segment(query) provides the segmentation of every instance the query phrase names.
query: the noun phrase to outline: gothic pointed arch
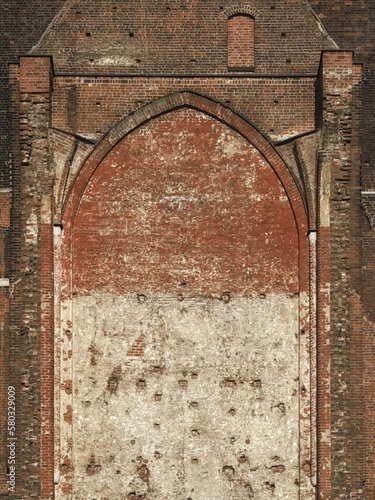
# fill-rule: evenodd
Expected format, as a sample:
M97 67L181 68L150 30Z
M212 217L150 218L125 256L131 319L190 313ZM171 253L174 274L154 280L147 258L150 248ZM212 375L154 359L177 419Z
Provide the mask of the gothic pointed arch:
M271 166L285 188L295 216L298 230L302 234L307 232L307 216L305 207L302 197L294 180L284 161L270 142L255 126L242 118L230 109L221 104L199 94L188 92L179 92L164 97L141 108L123 119L110 130L97 145L81 167L71 187L62 211L62 222L67 230L71 226L82 196L89 180L97 167L106 155L126 136L143 124L156 117L183 107L195 109L215 118L237 132L256 148Z
M111 484L95 478L94 474L122 466L121 488L129 494L146 495L149 487L159 499L164 484L174 481L170 466L159 472L160 464L187 464L189 486L207 499L213 487L217 499L228 489L227 476L237 474L237 464L247 464L260 457L274 482L274 473L287 471L285 484L277 482L280 494L304 492L310 496L311 485L303 465L310 457L310 421L300 416L308 414L309 394L308 289L307 216L303 200L289 169L270 142L254 126L221 104L197 94L183 92L163 97L125 118L106 134L86 159L73 182L64 205L61 256L61 323L63 343L60 369L62 386L68 388L61 400L61 452L66 465L61 482L63 489L79 496L82 489L112 488ZM261 473L255 473L251 483L244 483L246 474L239 467L235 487L239 499L249 488L261 495L266 486ZM254 423L265 414L274 427L279 427L284 442L274 442ZM186 414L186 394L191 398L187 411L198 409L208 423L216 405L221 408L206 434L205 424L193 425L194 415ZM241 422L239 436L224 436L237 412ZM100 444L90 426L88 415L95 414L103 437ZM164 408L172 412L168 425L174 432L172 447L167 442L170 436L164 429ZM153 451L134 469L136 446ZM193 467L203 465L210 471L204 481L196 482ZM210 449L212 432L222 444L223 453ZM231 445L235 442L258 443L255 447L245 447L241 453ZM299 468L304 476L300 483L295 483L295 470ZM251 409L257 400L262 401L259 415ZM117 444L115 453L108 447L113 436ZM269 456L279 456L277 465L269 463ZM201 456L201 444L210 451ZM151 478L149 484L142 481L139 476ZM116 419L123 431L112 425ZM285 452L285 439L291 444ZM111 418L101 418L107 411ZM175 488L185 488L177 481Z

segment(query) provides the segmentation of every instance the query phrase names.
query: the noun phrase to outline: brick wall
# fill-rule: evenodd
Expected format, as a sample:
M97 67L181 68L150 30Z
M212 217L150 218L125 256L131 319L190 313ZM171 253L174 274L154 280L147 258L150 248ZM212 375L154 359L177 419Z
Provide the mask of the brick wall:
M16 388L16 470L25 472L16 475L16 490L21 498L52 498L53 446L52 362L53 358L51 322L44 318L52 315L47 311L54 299L50 288L52 281L52 269L50 264L53 258L48 235L51 230L51 211L52 179L49 167L48 129L50 117L50 97L52 68L50 58L22 57L19 65L12 65L11 73L14 137L18 138L13 145L15 164L23 167L13 171L11 223L12 233L10 280L9 339L9 376L7 382ZM39 145L34 148L36 139Z
M154 498L183 494L184 488L194 489L193 497L245 496L250 489L259 495L266 494L271 483L279 496L301 490L296 481L295 467L299 468L298 438L295 432L298 418L295 378L298 364L295 346L282 363L282 345L274 347L275 364L252 361L250 370L228 351L224 356L213 336L226 335L221 321L236 324L233 345L243 336L242 325L229 315L233 308L240 309L242 318L246 308L239 304L268 301L269 319L251 318L249 326L260 344L274 337L286 338L287 323L294 331L298 296L307 293L298 279L298 268L307 269L306 254L298 257L298 235L294 216L285 191L272 168L258 151L234 131L214 118L194 109L182 108L162 115L138 127L109 152L95 170L81 198L73 228L73 417L74 467L73 496L79 498L104 488L113 497L133 492ZM127 421L132 422L124 434L130 433L135 444L129 446L129 439L120 439L110 459L108 445L112 425L102 422L100 442L89 432L97 417L87 427L82 417L100 413L103 403L93 397L103 389L108 391L109 405L123 426L122 412L131 404L138 416L131 409ZM255 432L250 415L234 402L242 396L240 385L262 393L265 421L272 418L294 444L289 450L268 438L262 441L260 428ZM121 345L127 352L143 341L144 347L140 366L137 358L124 359ZM182 402L185 397L197 399L195 413L184 418L180 412L192 407ZM253 342L247 342L237 356L249 358ZM177 471L185 463L185 481L176 481L173 466ZM225 453L216 451L212 441L219 442L222 433ZM149 440L155 443L156 456L141 445ZM143 485L136 479L142 469L149 480ZM309 471L304 471L301 481L302 493L306 487ZM268 470L266 478L256 465L264 461ZM107 479L119 469L119 480L114 484ZM219 389L223 396L202 398L202 394L216 394ZM236 393L229 409L228 390ZM296 345L296 334L289 336L289 343ZM160 426L160 434L155 436L154 421ZM134 427L148 429L142 437ZM215 304L227 304L227 309L216 309ZM184 310L190 320L179 319ZM288 395L294 388L295 396L291 402ZM229 474L236 475L229 481L222 481ZM274 328L275 317L279 318L277 332ZM200 328L196 322L196 313L202 323ZM89 358L92 370L85 369ZM82 397L91 403L82 406ZM269 405L278 409L269 414ZM231 438L238 443L237 447L229 443ZM156 318L169 317L161 323ZM282 372L283 382L276 382ZM173 415L166 409L174 407ZM118 314L121 319L110 321ZM93 325L86 329L82 323Z
M372 58L374 43L374 10L371 1L311 0L311 5L329 33L321 27L306 2L253 1L252 6L213 2L94 2L65 3L53 25L35 45L63 2L4 4L2 22L6 50L2 52L4 82L1 96L3 133L1 137L1 280L5 279L1 297L2 357L0 361L0 386L3 395L10 380L17 386L17 424L21 438L18 450L18 490L23 498L51 498L53 494L52 387L52 330L53 320L52 245L52 222L58 223L68 191L87 154L98 154L106 140L118 140L109 132L124 116L146 113L153 101L163 114L163 97L185 91L195 95L203 95L252 122L271 141L283 141L279 148L294 176L309 214L310 230L318 229L318 455L320 462L319 486L321 498L373 498L375 482L372 452L373 444L374 344L374 204L372 192L375 188L374 164L374 70ZM228 51L231 20L240 19L254 19L254 72L228 72ZM316 79L321 50L335 47L329 35L344 49L355 49L355 60L363 62L363 88L356 84L361 75L359 66L351 66L351 52L324 53L322 80ZM58 395L67 406L62 429L71 424L69 385ZM24 57L10 67L10 91L6 62L33 47L35 58ZM294 141L292 137L312 132L323 125L323 134L304 138ZM319 162L323 177L316 179L315 162L319 142L321 136ZM304 468L314 475L314 456L305 459ZM0 417L1 444L5 441L4 405ZM62 455L61 470L70 475L69 457ZM95 224L83 226L81 238L95 229ZM6 488L5 468L0 471L0 487ZM98 273L101 266L94 244L92 250ZM83 268L90 270L90 262L85 259L81 240ZM52 54L56 73L52 72L49 58L37 56ZM91 290L81 273L76 282ZM316 198L318 186L318 222L315 226ZM167 283L168 268L160 268ZM313 434L313 423L303 429ZM251 57L244 66L253 66ZM67 333L70 325L63 321Z
M120 119L152 101L173 93L186 90L205 95L223 103L228 107L236 110L273 139L280 140L315 129L315 91L313 78L295 78L291 77L266 79L258 78L221 77L211 78L188 77L172 78L153 77L149 79L150 86L145 86L143 77L114 77L113 78L97 77L56 77L54 83L52 123L54 127L92 139L98 139ZM75 97L73 105L71 98L73 89ZM237 91L239 85L242 92Z
M352 202L348 213L350 226L347 271L349 289L346 293L352 305L348 304L348 308L337 310L336 315L340 324L346 324L346 334L351 360L351 369L347 376L347 382L352 389L345 404L348 408L347 417L351 422L347 427L348 438L352 444L349 454L350 472L347 479L351 484L352 491L359 490L354 498L370 498L374 495L373 468L370 456L373 445L373 426L372 407L374 384L374 376L366 367L374 363L373 353L374 317L374 238L370 223L375 211L370 208L374 195L359 195L360 190L370 192L375 190L375 153L373 137L375 128L374 113L374 64L372 55L375 41L374 34L374 10L372 1L350 2L311 0L311 4L333 38L340 46L355 49L355 59L363 64L363 85L360 97L363 103L361 114L357 119L358 125L356 141L360 144L361 154L355 153L355 164L361 167L352 172L350 194ZM337 491L344 495L342 476L338 473L332 481ZM341 221L341 210L335 216ZM336 360L343 354L340 349ZM363 323L365 317L367 322L365 327ZM369 330L373 335L366 335ZM337 407L337 415L341 411Z
M17 61L19 54L27 53L38 40L62 4L63 0L54 0L43 2L33 1L27 2L4 1L1 5L0 24L1 28L0 81L0 180L1 202L1 244L3 248L1 262L1 278L10 279L10 287L2 287L1 315L0 394L1 407L0 428L1 455L0 484L0 493L6 492L8 487L5 448L7 435L6 414L7 389L10 384L16 386L16 402L17 432L20 439L20 446L16 448L17 454L17 471L26 470L26 474L18 474L17 481L18 498L37 498L40 490L39 447L40 424L39 351L35 349L38 327L33 318L25 319L38 302L38 286L32 278L35 270L33 258L26 254L24 231L25 214L23 213L25 193L22 193L20 142L20 104L18 74L18 68L12 65L8 70L8 64L13 61ZM21 126L23 135L27 128L24 121ZM28 492L21 493L26 485ZM9 297L12 304L8 306Z
M254 67L254 20L252 17L241 15L232 17L228 21L228 65L231 69L238 68L245 68L250 69Z
M307 5L299 1L288 3L258 0L248 4L207 0L204 5L198 0L186 2L179 0L140 3L135 0L124 3L107 2L95 3L81 0L78 4L67 3L61 13L58 21L37 47L38 53L52 52L57 73L105 74L215 74L226 73L228 68L228 18L241 13L255 17L255 37L256 71L260 73L283 74L316 73L320 49L333 47L331 41L324 35ZM304 33L300 50L294 50L300 41L300 33ZM289 23L292 15L294 24ZM96 22L100 17L101 23Z

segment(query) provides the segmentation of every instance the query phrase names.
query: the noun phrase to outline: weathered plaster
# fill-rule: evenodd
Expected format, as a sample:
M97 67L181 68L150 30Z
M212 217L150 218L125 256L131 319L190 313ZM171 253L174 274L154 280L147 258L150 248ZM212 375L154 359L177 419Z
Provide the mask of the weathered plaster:
M133 492L151 499L194 499L251 498L250 491L258 498L298 499L299 460L298 403L299 398L298 335L299 301L297 295L271 294L266 296L240 297L226 302L215 299L187 299L147 297L141 302L138 297L102 295L75 298L73 304L74 344L73 412L74 470L73 497L77 499L100 498L116 499ZM126 355L140 335L145 339L144 355L139 357Z

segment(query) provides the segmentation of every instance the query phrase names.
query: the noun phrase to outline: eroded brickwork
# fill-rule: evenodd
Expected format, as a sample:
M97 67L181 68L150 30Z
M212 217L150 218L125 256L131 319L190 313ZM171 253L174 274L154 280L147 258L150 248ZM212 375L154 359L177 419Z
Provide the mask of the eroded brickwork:
M149 498L223 498L238 498L272 494L276 498L297 498L299 489L298 382L298 249L296 228L289 202L272 169L245 140L219 122L194 110L177 110L156 120L134 132L110 153L95 172L81 202L74 224L73 257L73 436L74 498L85 498L87 494L118 497L119 485L110 479L118 474L122 490ZM125 356L139 340L144 346L140 361ZM277 223L270 215L275 209L278 214ZM100 439L93 438L100 427ZM270 210L262 209L265 199Z
M298 289L297 275L298 249L295 223L285 190L277 183L274 173L258 151L253 148L242 138L215 120L195 111L174 111L131 134L131 140L121 142L104 160L93 176L82 200L74 224L74 239L73 292L86 295L94 293L143 293L221 296L225 292L237 294L280 292L296 293ZM274 211L278 214L277 223L270 215Z
M1 220L1 336L0 382L3 396L11 379L17 389L17 498L185 498L313 498L315 486L321 499L372 499L375 489L372 449L374 417L373 324L373 131L372 6L365 1L356 4L337 0L277 2L256 0L252 3L101 1L67 1L38 42L61 2L46 3L42 14L21 44L33 53L10 66L11 101L6 97L7 148L0 195ZM228 32L230 21L240 14L254 21L254 66L232 71L228 64ZM6 408L1 398L1 459L6 462ZM350 51L337 51L337 41L342 49L358 48L355 60L363 59L364 91L362 96L361 71ZM20 54L22 28L4 54ZM7 489L5 466L0 471L1 493ZM12 7L6 4L5 24L11 27ZM32 4L18 13L27 16ZM6 333L9 310L9 339Z
M1 404L0 429L1 466L0 471L0 493L7 492L8 484L6 456L7 430L6 420L7 414L7 387L13 384L16 388L17 427L26 438L22 450L23 460L32 465L27 465L26 484L30 485L30 495L36 495L39 490L38 453L39 418L38 401L34 394L39 386L39 372L36 356L34 367L24 360L23 352L31 349L25 343L28 326L23 323L23 310L37 295L38 285L33 286L33 291L20 290L19 285L24 267L23 259L29 259L24 254L26 249L22 219L23 202L27 189L22 194L20 144L20 114L18 84L15 78L17 70L8 64L18 60L18 56L28 52L39 39L62 4L64 0L48 0L42 3L33 0L26 2L3 1L0 8L0 38L1 42L0 65L0 161L1 225L0 242L2 255L1 260L1 302L2 316L1 320L0 377L0 400ZM22 490L25 480L20 473L17 477L18 491ZM20 461L17 466L19 472L25 466L25 462ZM30 370L34 375L29 379ZM21 422L28 422L22 427ZM22 452L19 446L17 453ZM6 287L10 280L10 288ZM28 411L32 406L34 411ZM11 304L9 308L9 297Z
M350 350L351 366L346 382L351 388L350 402L345 403L349 409L346 417L349 421L351 449L349 453L350 457L347 468L350 472L347 480L351 482L354 498L372 498L375 493L372 459L373 437L373 420L370 401L374 380L369 371L363 371L367 363L373 364L373 336L365 336L363 324L364 318L370 320L369 326L374 320L374 240L371 222L374 215L373 203L375 187L374 164L375 152L373 139L375 126L374 117L374 70L373 53L375 40L374 35L374 10L372 1L352 2L342 2L335 0L311 0L311 4L331 35L340 46L355 49L355 60L363 64L362 108L359 115L354 107L355 119L359 126L356 140L361 147L354 157L350 197L352 206L342 204L344 211L350 218L350 247L347 265L348 295L352 304L336 313L339 323L346 325L348 344ZM334 480L337 489L344 499L346 493L342 491L342 476L338 475ZM343 210L339 210L336 215L337 227ZM362 204L362 212L358 209Z

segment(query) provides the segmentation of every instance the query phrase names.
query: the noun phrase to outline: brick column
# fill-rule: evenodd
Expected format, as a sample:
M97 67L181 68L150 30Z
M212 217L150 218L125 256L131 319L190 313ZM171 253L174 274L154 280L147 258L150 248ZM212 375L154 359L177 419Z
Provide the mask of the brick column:
M349 230L350 224L353 135L353 90L359 79L358 69L353 63L353 53L349 51L325 51L322 55L319 80L322 100L322 143L320 153L319 173L318 246L318 441L318 466L319 498L326 500L340 498L346 495L350 489L350 467L347 460L349 452L351 417L350 397L351 367L349 362L350 356L351 329L348 316L349 276Z
M36 497L42 499L52 499L54 495L53 478L53 267L53 172L50 166L48 133L53 73L51 57L45 56L21 56L19 60L19 156L13 167L15 196L13 200L12 267L13 296L11 300L11 325L13 350L10 354L10 365L13 369L12 384L16 387L17 403L17 498Z
M0 455L1 459L0 476L0 493L8 492L8 484L9 476L7 475L8 467L8 450L7 446L8 440L8 396L9 376L9 326L8 322L9 318L9 286L8 271L5 267L5 261L7 253L8 232L10 221L10 189L2 188L0 191ZM10 407L11 413L14 407Z

